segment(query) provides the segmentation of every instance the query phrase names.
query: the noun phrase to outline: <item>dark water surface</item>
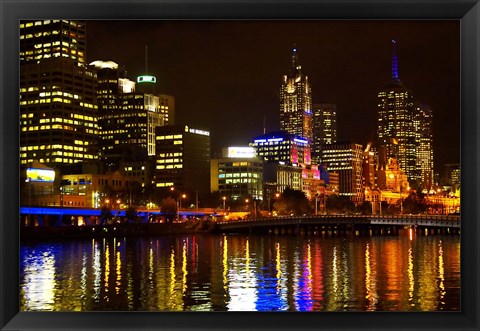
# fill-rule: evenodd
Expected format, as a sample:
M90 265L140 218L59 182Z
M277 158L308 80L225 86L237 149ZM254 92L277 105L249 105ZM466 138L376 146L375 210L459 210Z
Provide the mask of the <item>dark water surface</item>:
M75 241L22 243L20 254L20 309L24 311L108 311L112 310L135 311L246 311L460 311L460 236L456 236L340 237L305 236L185 235L169 237L100 239Z

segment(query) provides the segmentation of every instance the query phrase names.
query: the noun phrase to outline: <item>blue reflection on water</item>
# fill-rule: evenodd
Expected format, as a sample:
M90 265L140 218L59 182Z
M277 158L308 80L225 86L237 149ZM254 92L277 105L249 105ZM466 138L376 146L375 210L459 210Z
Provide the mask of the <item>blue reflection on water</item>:
M277 287L278 279L275 277L269 275L273 270L272 266L270 265L266 267L263 267L260 272L257 273L257 280L258 288L257 292L256 311L273 311L286 310L288 309L288 305L282 289Z

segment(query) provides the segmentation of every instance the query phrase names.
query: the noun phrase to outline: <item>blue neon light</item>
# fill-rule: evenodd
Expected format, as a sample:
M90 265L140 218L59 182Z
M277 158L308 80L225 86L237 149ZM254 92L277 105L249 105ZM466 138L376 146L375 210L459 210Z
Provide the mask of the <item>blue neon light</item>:
M392 79L397 80L399 79L398 62L398 57L396 51L396 41L394 40L392 40Z
M295 138L294 137L294 141L299 143L308 144L308 141L306 140Z
M60 215L83 216L100 216L101 210L99 209L91 209L87 208L83 209L79 208L61 207L20 207L20 214L25 215L31 214L36 215ZM187 216L203 216L208 215L204 212L190 211L180 211L179 214ZM162 215L166 213L158 211L148 210L150 211L139 211L136 213L140 216L144 216L146 213L153 215ZM112 210L112 215L117 216L125 216L125 210Z
M268 139L268 142L279 142L285 140L282 138L272 138Z

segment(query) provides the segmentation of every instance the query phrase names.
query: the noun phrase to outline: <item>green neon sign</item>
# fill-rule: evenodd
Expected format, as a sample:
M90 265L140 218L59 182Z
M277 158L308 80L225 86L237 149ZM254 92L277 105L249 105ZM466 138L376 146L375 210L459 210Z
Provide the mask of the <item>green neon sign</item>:
M156 77L154 76L147 75L137 76L137 83L156 83Z

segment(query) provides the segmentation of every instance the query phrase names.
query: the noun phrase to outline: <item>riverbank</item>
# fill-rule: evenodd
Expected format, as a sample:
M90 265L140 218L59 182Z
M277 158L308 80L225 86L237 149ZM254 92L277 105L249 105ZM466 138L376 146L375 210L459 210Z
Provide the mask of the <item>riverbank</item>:
M214 230L214 223L207 221L203 221L199 220L194 222L172 223L152 223L130 224L115 224L95 225L73 226L43 227L21 227L20 232L20 236L21 240L65 239L76 238L101 238L106 237L129 236L161 235L178 234L208 233Z

